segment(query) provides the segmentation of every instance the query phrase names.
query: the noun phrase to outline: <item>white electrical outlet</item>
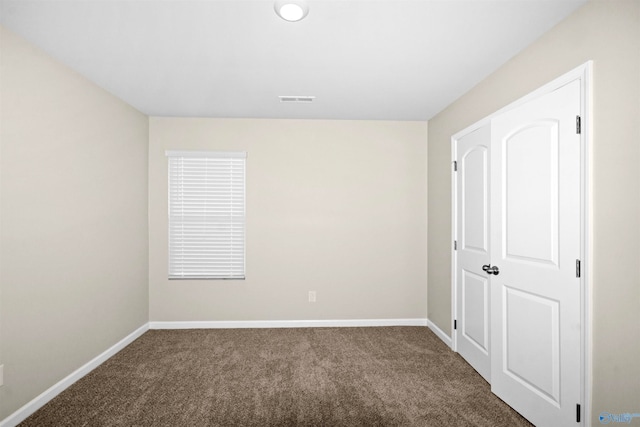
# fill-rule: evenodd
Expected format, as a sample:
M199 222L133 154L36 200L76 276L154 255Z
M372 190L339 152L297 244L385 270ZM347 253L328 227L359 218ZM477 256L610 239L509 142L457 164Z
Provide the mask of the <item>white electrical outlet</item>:
M316 302L316 291L309 291L308 297L309 301L309 302L314 303Z
M4 365L0 365L0 386L3 386L4 382L4 378L3 371Z

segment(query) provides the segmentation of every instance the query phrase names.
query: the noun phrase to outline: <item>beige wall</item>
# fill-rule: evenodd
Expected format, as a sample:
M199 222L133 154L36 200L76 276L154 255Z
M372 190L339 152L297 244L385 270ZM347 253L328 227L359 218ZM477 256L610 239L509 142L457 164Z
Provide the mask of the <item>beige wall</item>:
M150 246L149 276L150 282L150 321L360 319L426 318L426 122L313 121L285 120L150 118L149 178ZM167 280L167 163L164 150L192 150L247 151L247 272L245 281ZM317 303L308 303L309 290L317 291Z
M599 412L640 412L640 311L640 270L638 266L640 258L640 115L640 4L637 0L597 1L589 3L545 35L429 122L429 199L428 306L429 318L445 331L450 334L451 299L450 266L451 193L450 188L450 139L451 135L588 60L594 60L593 87L593 167L591 173L593 187L592 234L593 338L593 388L592 423L596 424Z
M0 421L7 416L148 321L147 160L148 118L58 63L10 32L1 29L1 93L0 144L1 154L1 272L0 340L2 345L0 363L4 363L4 386L0 387Z

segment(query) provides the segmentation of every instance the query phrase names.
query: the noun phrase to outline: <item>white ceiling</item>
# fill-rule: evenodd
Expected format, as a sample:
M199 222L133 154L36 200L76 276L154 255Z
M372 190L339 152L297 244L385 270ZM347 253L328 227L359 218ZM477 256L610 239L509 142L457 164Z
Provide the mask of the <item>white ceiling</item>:
M142 112L154 116L403 120L425 120L432 117L584 3L587 0L309 0L309 14L304 20L294 23L283 21L275 13L272 0L0 0L0 21L4 25ZM307 95L316 97L312 104L282 104L279 95Z

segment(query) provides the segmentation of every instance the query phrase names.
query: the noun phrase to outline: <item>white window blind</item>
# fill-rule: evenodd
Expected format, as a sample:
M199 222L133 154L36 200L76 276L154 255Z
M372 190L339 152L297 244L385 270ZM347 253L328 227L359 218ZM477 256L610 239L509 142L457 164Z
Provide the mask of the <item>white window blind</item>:
M186 152L166 151L169 162L169 279L243 279L245 275L245 172L246 152Z

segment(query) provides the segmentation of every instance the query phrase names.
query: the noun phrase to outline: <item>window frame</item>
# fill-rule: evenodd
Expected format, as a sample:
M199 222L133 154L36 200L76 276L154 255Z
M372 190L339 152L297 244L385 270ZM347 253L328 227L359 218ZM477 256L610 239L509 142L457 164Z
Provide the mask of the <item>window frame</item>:
M168 159L167 166L167 203L167 230L168 234L167 249L167 276L169 280L244 280L246 276L246 163L247 153L232 151L176 151L168 150L164 153ZM175 243L172 233L176 231L176 227L184 227L185 221L177 221L177 217L171 213L176 199L185 197L181 192L179 197L174 192L175 171L171 168L176 167L174 159L181 159L196 165L199 159L204 159L204 180L198 183L205 183L210 165L229 159L228 166L230 179L233 180L232 174L240 169L242 176L242 181L240 186L231 183L227 186L217 187L205 187L205 193L213 188L218 191L222 188L230 193L227 199L229 203L241 201L241 212L240 219L234 218L237 214L234 208L229 208L229 213L233 213L228 221L194 221L195 228L206 228L212 225L226 224L229 230L233 230L240 226L241 232L241 239L231 237L228 244L230 265L226 274L214 274L210 273L196 274L196 270L209 267L210 271L215 270L210 264L215 258L209 261L203 261L201 264L185 268L184 263L178 263L180 268L176 268L176 261L175 255L176 251L184 251L184 237L180 245ZM233 251L234 245L238 245L241 241L241 255ZM225 167L219 165L210 170L218 172ZM241 267L231 267L237 260L241 260ZM184 174L181 174L179 185L184 185ZM241 188L241 196L233 192ZM207 207L200 211L206 216ZM202 257L202 253L196 253L195 257ZM228 231L228 236L232 235L233 231ZM233 165L239 160L240 165ZM184 202L179 206L184 209ZM183 219L189 215L182 215ZM211 202L208 198L205 203ZM185 167L183 162L180 167ZM214 161L209 164L208 160ZM205 250L211 248L206 246Z

